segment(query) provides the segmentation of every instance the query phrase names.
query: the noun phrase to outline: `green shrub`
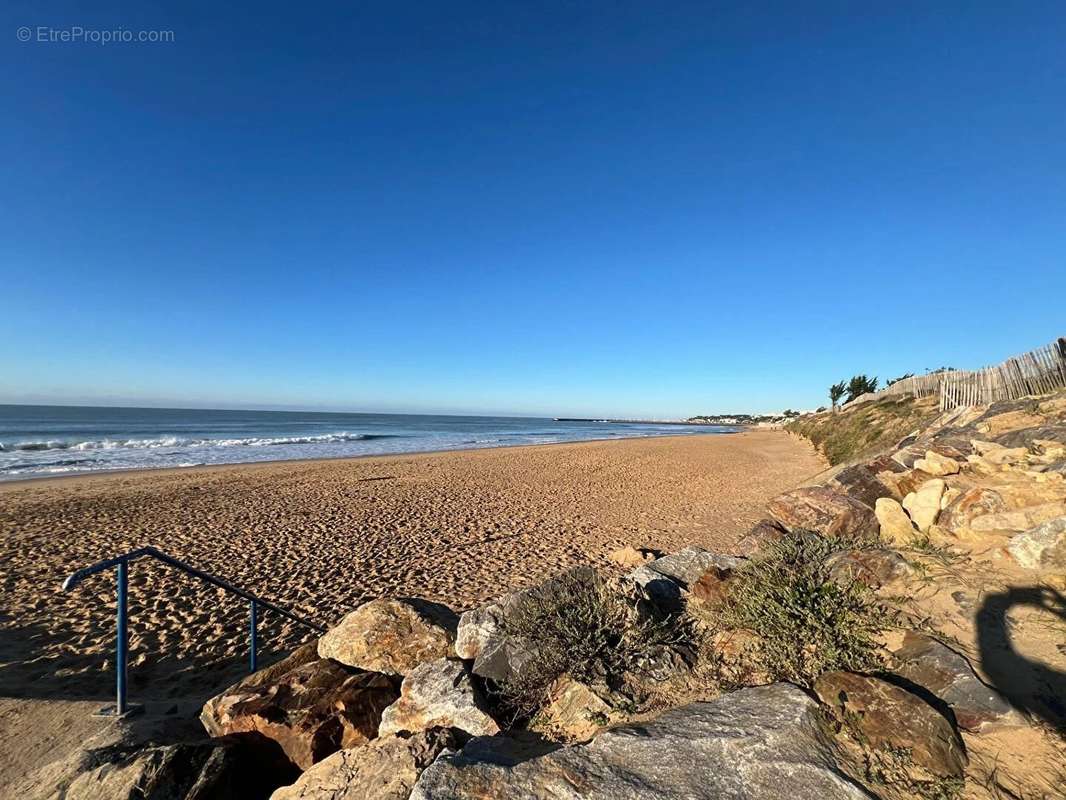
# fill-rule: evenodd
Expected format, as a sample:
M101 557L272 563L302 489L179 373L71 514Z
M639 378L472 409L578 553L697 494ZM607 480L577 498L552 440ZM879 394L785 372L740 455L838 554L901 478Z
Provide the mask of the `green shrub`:
M760 638L757 655L761 667L774 679L784 679L809 687L821 672L840 669L863 671L880 665L875 637L891 624L892 614L864 584L854 581L841 584L833 580L828 562L831 556L848 546L839 541L811 533L798 533L771 544L762 553L739 569L730 591L731 605L727 611L728 621L733 626L753 630Z
M659 612L633 590L608 580L591 568L579 568L558 576L523 595L502 620L502 633L520 645L525 660L513 679L499 687L502 697L519 713L531 714L546 703L553 683L564 674L580 682L617 689L630 678L640 676L663 662L693 649L694 632L689 622L683 615Z

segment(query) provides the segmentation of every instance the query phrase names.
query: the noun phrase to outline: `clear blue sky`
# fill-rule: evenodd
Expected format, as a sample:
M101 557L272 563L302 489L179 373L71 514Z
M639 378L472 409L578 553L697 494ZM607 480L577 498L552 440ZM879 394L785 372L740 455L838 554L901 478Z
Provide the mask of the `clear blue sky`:
M884 377L946 364L972 368L1066 335L1066 9L1062 2L686 3L275 3L47 2L6 2L0 14L0 278L0 401L300 407L361 410L677 416L702 412L817 407L831 382L859 371ZM19 42L18 27L173 30L172 44Z

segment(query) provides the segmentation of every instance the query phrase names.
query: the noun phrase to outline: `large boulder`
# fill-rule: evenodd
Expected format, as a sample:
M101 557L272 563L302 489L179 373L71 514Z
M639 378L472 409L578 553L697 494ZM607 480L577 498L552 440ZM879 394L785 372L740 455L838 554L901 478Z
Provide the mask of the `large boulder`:
M833 580L844 585L854 582L859 582L875 589L913 574L915 570L901 554L891 549L873 548L858 548L836 554L829 560L830 574Z
M670 710L654 721L609 729L588 744L565 747L533 757L515 754L517 745L504 737L473 740L462 752L443 755L422 773L411 795L411 800L483 800L488 797L515 800L640 800L651 797L661 800L792 800L803 797L824 800L856 800L873 796L847 778L838 767L815 702L793 685L781 683L733 692L711 702L697 703Z
M1026 447L1007 448L995 442L979 440L973 440L972 445L977 454L988 463L997 466L1014 464L1024 461L1029 451Z
M1021 566L1034 569L1047 568L1066 569L1066 515L1046 521L1012 537L1009 541L1007 547L1009 553Z
M680 551L655 560L629 573L628 579L642 588L653 601L668 607L680 607L687 590L711 569L728 572L743 564L742 559L716 553L697 547L688 547Z
M960 467L959 462L954 459L943 455L933 450L926 451L925 458L915 460L914 467L932 475L941 477L956 474L960 471Z
M941 500L947 484L941 479L935 478L923 483L918 490L907 495L902 502L902 506L908 513L911 519L920 531L925 532L936 522L941 510Z
M975 424L977 432L989 436L996 437L1009 432L1041 426L1047 421L1044 417L1024 410L1013 410L1002 413L986 416Z
M154 746L125 751L120 748L93 751L85 770L76 776L57 796L69 800L257 800L266 798L275 786L293 779L299 773L282 759L264 759L256 757L243 743L232 738Z
M420 663L449 655L455 639L458 616L445 605L417 598L383 598L366 603L344 617L342 621L321 637L318 647L319 656L330 658L352 667L394 675L404 675Z
M848 672L837 671L825 673L816 680L814 688L819 698L839 715L848 725L856 727L863 740L874 750L898 752L907 751L913 763L937 777L962 777L967 759L962 741L949 719L920 697L882 679Z
M1066 503L1060 502L1051 502L1022 508L1017 510L984 515L976 517L972 520L970 526L974 531L985 532L1001 532L1026 531L1041 524L1066 515Z
M758 522L742 537L738 541L734 549L735 553L740 556L749 557L763 549L789 535L787 529L775 520L763 519Z
M960 494L944 508L938 518L938 524L952 530L968 526L973 519L979 516L1007 511L1007 505L1002 495L998 492L992 489L984 487L974 487Z
M500 683L505 682L519 672L531 656L531 649L525 644L505 635L502 627L503 621L512 608L519 602L525 592L514 592L479 608L463 613L459 619L455 649L456 654L461 658L473 662L471 669L475 675Z
M872 508L878 499L884 497L891 497L893 493L889 486L879 478L873 469L865 465L854 465L845 468L836 474L829 482L831 487L852 498Z
M890 544L897 545L909 545L918 533L910 518L898 501L888 497L876 500L875 515L879 524L881 539Z
M930 692L950 707L960 728L974 732L1000 727L1025 725L1025 718L1012 708L1000 693L981 682L965 657L932 637L910 630L905 634L901 647L893 652L893 672Z
M814 531L827 536L837 536L861 539L873 539L877 537L879 526L872 509L866 504L840 493L821 487L803 487L778 496L768 503L768 510L772 517L791 530L801 529Z
M492 736L501 729L485 709L485 703L480 691L473 683L465 665L460 661L442 658L422 664L411 671L403 680L400 698L383 712L378 736L387 736L397 733L418 732L437 727L458 729L472 736Z
M270 800L407 800L416 781L424 769L445 749L452 750L459 748L462 744L453 731L446 729L432 729L405 738L396 736L380 738L361 746L339 751L308 769L294 784L280 788L271 796Z
M200 720L211 737L243 733L253 742L276 743L292 763L303 769L340 749L361 744L375 737L382 713L400 695L393 680L384 675L352 669L328 659L318 659L300 665L281 674L273 674L262 682L246 679L208 701L201 712Z

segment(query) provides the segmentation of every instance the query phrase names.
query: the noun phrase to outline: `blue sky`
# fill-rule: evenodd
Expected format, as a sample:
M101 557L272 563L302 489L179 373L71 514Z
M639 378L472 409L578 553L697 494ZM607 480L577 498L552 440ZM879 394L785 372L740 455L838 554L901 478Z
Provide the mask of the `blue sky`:
M435 3L139 3L12 2L0 10L0 279L0 401L296 407L363 410L677 416L703 412L815 407L831 382L859 371L884 377L939 366L977 367L1066 334L1066 5L1057 2L989 3ZM173 43L37 42L37 29L172 30ZM35 40L18 42L19 26L33 29Z

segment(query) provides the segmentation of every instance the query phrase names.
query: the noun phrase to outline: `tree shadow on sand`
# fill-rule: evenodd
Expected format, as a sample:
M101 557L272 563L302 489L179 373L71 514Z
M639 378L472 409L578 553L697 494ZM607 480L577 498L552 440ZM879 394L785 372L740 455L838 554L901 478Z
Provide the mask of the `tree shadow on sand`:
M1066 596L1047 586L1012 587L1003 592L986 595L977 616L979 650L982 667L994 687L1018 709L1043 720L1060 733L1066 733L1066 673L1025 657L1016 650L1011 639L1012 623L1007 613L1014 607L1028 607L1047 612L1060 620L1066 621Z

